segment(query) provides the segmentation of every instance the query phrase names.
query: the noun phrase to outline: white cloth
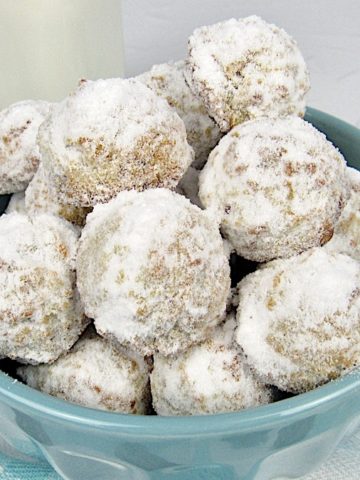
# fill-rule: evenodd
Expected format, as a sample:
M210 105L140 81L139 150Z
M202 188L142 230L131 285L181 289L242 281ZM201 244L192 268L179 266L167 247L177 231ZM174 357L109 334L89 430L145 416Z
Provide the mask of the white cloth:
M360 430L353 435L344 439L340 444L328 461L327 461L318 469L314 472L298 480L359 480L360 476Z

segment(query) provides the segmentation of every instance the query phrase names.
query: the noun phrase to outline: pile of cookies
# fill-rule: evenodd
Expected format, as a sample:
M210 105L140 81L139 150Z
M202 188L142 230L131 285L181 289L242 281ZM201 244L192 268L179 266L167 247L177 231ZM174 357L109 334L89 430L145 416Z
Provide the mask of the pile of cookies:
M196 29L188 40L188 57L183 61L159 65L133 79L81 80L76 90L58 104L35 101L18 102L0 113L0 194L14 194L0 223L0 357L17 362L17 376L30 386L69 401L91 407L135 414L188 415L235 411L275 401L280 392L302 393L338 377L360 364L360 173L348 167L340 152L322 134L304 120L305 96L310 87L308 69L294 40L283 30L253 16Z

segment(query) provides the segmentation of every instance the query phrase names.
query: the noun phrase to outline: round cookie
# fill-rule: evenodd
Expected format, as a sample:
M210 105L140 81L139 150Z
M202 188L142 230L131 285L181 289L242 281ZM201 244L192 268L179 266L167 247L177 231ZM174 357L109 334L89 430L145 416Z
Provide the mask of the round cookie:
M271 390L257 381L243 360L239 347L233 344L234 319L230 316L224 325L218 326L212 337L199 345L191 347L185 352L176 356L164 357L160 355L154 355L154 366L151 376L151 386L154 410L160 415L198 415L231 412L268 403L272 400Z
M135 191L121 193L107 205L98 205L88 217L80 242L77 260L77 272L78 286L86 314L95 320L96 329L102 336L110 337L123 347L132 349L144 355L150 355L156 352L166 355L176 353L208 337L216 325L222 321L225 313L226 301L230 286L230 272L221 237L217 225L211 217L183 197L165 189L152 189L139 193Z
M150 71L143 73L135 78L144 83L158 95L166 100L173 107L184 122L186 129L188 143L194 148L195 158L192 164L193 168L202 168L206 161L210 152L218 142L221 137L221 133L214 121L210 118L204 105L200 99L192 93L184 78L184 61L173 62L153 66Z
M188 41L188 55L185 72L186 79L194 93L202 99L210 115L217 123L222 131L226 132L239 123L263 116L275 117L292 114L303 116L305 108L305 96L310 87L309 74L303 57L295 41L283 30L272 24L267 23L256 15L237 20L233 19L196 29Z
M46 102L40 101L29 100L13 104L6 109L0 112L0 194L8 194L22 191L25 189L37 170L40 159L40 153L36 142L39 126L44 120L50 109L50 104Z
M26 363L34 364L51 362L70 349L87 325L75 286L75 259L78 240L76 231L70 224L51 215L40 215L33 218L15 212L0 217L0 355Z
M360 264L346 255L326 252L323 248L315 248L292 258L270 262L258 270L244 278L239 284L239 304L237 312L238 327L236 333L236 340L242 348L248 362L263 382L274 385L285 391L298 393L310 390L345 373L360 362Z
M25 366L18 368L17 373L28 385L41 391L73 403L88 407L125 413L142 414L148 413L150 402L150 393L148 367L143 358L134 356L130 357L124 355L118 351L108 342L97 335L92 329L88 329L84 335L67 354L63 355L51 365Z
M63 204L68 203L78 206L87 207L107 202L121 191L135 189L139 191L149 188L164 187L174 189L193 159L193 150L187 143L184 123L170 106L142 83L133 79L107 79L109 80L86 81L81 82L76 91L55 107L40 129L38 139L44 167L58 194L59 201Z
M329 242L324 245L327 250L346 254L358 261L360 261L360 172L348 166L347 170L347 174L350 184L350 197L343 210L334 230L334 234Z
M57 198L57 194L41 162L38 169L25 192L25 202L26 210L30 216L31 215L42 213L48 213L61 217L77 226L84 226L87 214L92 210L88 207L78 207L65 203L60 203Z
M280 257L289 257L312 247L324 244L331 238L333 230L348 197L349 191L345 160L340 153L325 137L310 124L295 116L285 118L273 119L266 118L250 121L236 127L224 137L210 155L208 161L199 177L199 196L203 205L216 211L220 215L222 232L233 245L240 256L253 261L263 262Z
M23 214L26 214L25 197L25 192L17 192L12 195L9 202L7 207L4 213L9 214L15 212Z

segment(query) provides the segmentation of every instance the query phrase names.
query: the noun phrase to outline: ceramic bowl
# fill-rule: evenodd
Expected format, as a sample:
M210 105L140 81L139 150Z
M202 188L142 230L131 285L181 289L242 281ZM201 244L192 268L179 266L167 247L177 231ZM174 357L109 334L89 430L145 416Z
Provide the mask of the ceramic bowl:
M118 414L85 408L65 402L34 390L0 372L0 444L7 451L36 462L44 456L65 479L137 480L189 479L224 480L268 480L299 477L316 468L332 451L345 434L356 429L360 421L360 373L355 371L313 391L268 405L229 414L189 417L146 417ZM330 115L308 108L306 118L325 134L342 151L350 165L360 169L360 130ZM1 197L3 209L9 198Z

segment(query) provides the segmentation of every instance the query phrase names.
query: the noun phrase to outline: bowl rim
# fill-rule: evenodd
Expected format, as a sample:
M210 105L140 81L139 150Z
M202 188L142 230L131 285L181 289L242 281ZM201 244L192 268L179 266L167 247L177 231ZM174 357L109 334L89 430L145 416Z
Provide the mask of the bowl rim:
M0 401L8 403L10 407L15 408L39 417L51 417L52 420L109 430L121 430L121 434L156 437L173 436L190 436L202 434L209 435L213 434L252 431L266 428L275 424L288 423L290 419L298 420L315 413L326 404L329 408L341 398L342 400L353 396L353 392L360 389L360 367L343 376L311 391L289 398L272 403L235 412L209 415L180 416L168 417L125 414L90 408L71 403L36 390L16 380L0 371Z
M142 416L112 412L77 405L36 390L16 380L0 370L0 402L6 403L12 408L41 417L51 417L52 420L81 425L85 428L94 427L100 429L115 430L128 435L139 435L149 437L179 436L208 435L262 429L267 426L287 422L291 419L299 419L313 414L325 404L332 405L339 399L345 399L353 395L354 390L360 390L360 367L343 376L311 391L276 402L235 412L207 415L166 417L156 416ZM325 125L328 121L337 123L341 131L347 131L360 137L360 130L338 118L311 107L307 107L306 118Z

